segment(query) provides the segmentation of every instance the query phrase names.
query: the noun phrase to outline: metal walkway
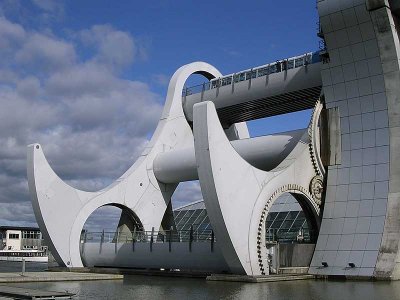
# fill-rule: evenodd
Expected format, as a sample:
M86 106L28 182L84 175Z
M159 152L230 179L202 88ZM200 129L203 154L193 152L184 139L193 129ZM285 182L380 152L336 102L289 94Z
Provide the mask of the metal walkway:
M183 104L186 117L189 121L193 120L193 105L203 101L211 101L215 103L220 120L224 127L228 127L234 123L262 118L292 112L313 108L320 95L322 87L321 70L321 60L318 52L314 52L276 62L214 79L209 82L183 90Z

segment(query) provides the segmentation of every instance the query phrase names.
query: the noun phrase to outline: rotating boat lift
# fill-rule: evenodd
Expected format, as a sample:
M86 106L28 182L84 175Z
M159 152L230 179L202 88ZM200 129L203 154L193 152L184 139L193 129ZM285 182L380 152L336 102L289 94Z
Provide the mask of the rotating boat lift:
M183 66L174 73L169 85L165 107L154 135L143 153L131 168L110 186L100 191L89 193L72 188L61 180L50 167L39 144L28 145L28 182L34 210L38 224L58 263L70 267L82 267L79 247L81 230L88 216L97 208L106 205L114 205L126 209L140 229L164 228L164 216L171 215L170 198L179 182L198 178L209 218L224 260L232 273L258 275L266 273L265 263L265 221L270 207L278 196L287 191L296 197L306 214L312 228L319 229L318 239L308 273L326 276L348 276L400 279L400 163L400 132L399 119L400 95L399 32L400 12L397 0L317 0L320 23L319 36L322 40L321 62L306 55L222 77L218 70L208 64L200 62ZM250 138L244 121L302 110L314 108L309 128L304 131L289 132L266 137ZM202 74L211 81L196 92L183 90L186 79L194 73Z
M308 129L249 139L246 123L235 123L223 129L213 101L205 101L193 104L192 120L188 120L183 108L182 93L185 81L192 74L201 74L210 79L221 77L220 72L210 65L202 62L196 62L182 67L175 72L170 82L165 107L153 137L140 157L128 171L108 187L97 192L87 192L76 189L63 182L50 167L39 144L28 145L28 178L35 215L41 230L59 264L70 267L82 267L80 248L80 236L84 223L93 211L102 206L113 205L128 209L138 221L139 226L145 230L162 227L162 220L167 211L171 209L170 198L179 182L199 179L208 215L224 258L232 273L257 275L265 274L266 249L263 240L265 236L265 219L272 204L282 193L289 192L295 196L312 222L313 229L319 228L325 170L320 159L319 124L322 103L317 102Z

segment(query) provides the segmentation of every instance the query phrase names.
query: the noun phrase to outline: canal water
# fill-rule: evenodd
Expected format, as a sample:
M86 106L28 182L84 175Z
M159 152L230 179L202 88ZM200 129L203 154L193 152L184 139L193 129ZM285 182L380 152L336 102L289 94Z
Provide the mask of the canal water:
M400 282L335 281L313 280L306 280L287 282L257 283L210 282L203 279L178 278L151 276L127 275L124 280L108 281L66 282L14 284L14 286L56 291L66 291L78 294L76 299L165 299L176 299L180 300L189 299L195 300L200 299L269 299L278 300L307 299L340 300L349 299L353 300L386 299L400 299ZM19 269L15 263L8 263L0 262L0 272L13 271ZM31 268L35 267L37 271L44 270L43 266L31 266Z

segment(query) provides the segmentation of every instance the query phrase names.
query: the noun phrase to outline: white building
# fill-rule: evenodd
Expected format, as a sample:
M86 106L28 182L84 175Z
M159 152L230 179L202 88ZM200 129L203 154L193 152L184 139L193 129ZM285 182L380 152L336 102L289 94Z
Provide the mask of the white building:
M43 241L42 235L39 229L34 227L18 227L4 226L0 226L0 250L11 250L15 251L24 250L42 250L47 249Z

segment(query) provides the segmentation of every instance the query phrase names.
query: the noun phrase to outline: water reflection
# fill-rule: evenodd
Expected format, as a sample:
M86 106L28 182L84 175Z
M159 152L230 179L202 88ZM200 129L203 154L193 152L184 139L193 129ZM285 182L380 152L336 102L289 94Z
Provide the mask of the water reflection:
M22 262L12 261L0 261L0 272L7 272L5 273L12 272L21 272L22 268ZM49 264L46 262L39 263L37 262L26 262L25 265L25 270L28 272L39 272L44 271L49 268Z
M173 278L150 276L126 276L123 281L58 282L52 283L35 283L15 284L19 286L56 291L69 291L77 294L79 299L158 299L162 300L169 299L270 299L278 300L297 299L321 299L328 300L349 299L356 300L379 299L400 299L400 282L374 282L352 281L331 281L313 280L256 284L248 283L208 282L203 279Z

